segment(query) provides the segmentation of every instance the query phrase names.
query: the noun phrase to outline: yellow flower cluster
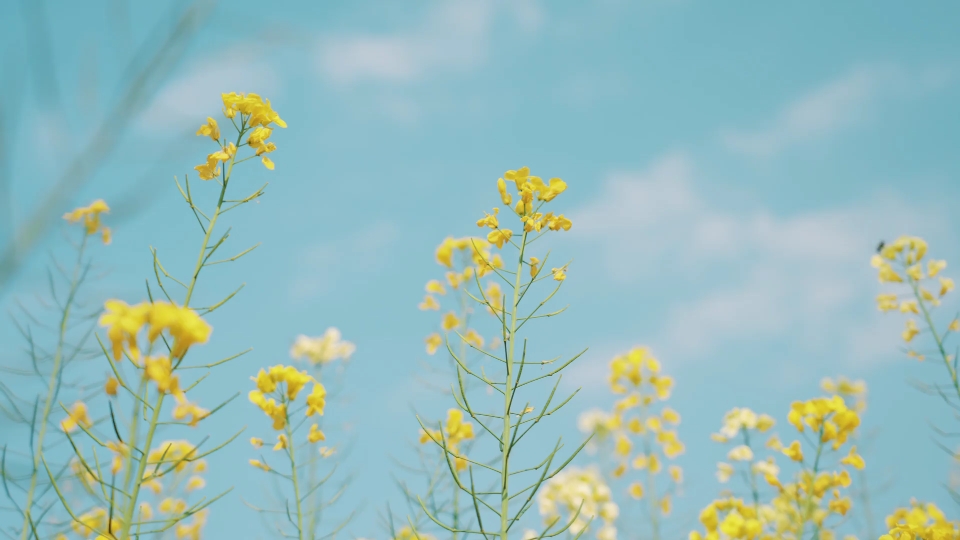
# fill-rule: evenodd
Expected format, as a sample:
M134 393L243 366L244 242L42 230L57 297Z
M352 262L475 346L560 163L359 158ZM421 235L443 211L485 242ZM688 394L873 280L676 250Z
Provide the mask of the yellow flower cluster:
M295 360L301 360L305 359L315 365L327 364L338 359L348 360L356 350L354 343L343 340L340 331L336 328L328 328L322 336L316 337L311 337L304 335L298 335L290 351L290 356Z
M811 399L805 402L793 402L787 420L802 434L807 427L819 433L819 440L823 443L831 442L834 450L838 449L856 429L860 423L860 418L856 411L849 409L843 399L839 395L828 398L824 397ZM790 457L796 461L802 461L802 455L798 458Z
M736 464L741 462L746 470L742 471L752 479L758 475L775 478L780 471L772 458L765 460L756 460L751 443L754 433L762 434L767 432L775 425L775 421L771 416L764 414L759 415L747 408L735 408L724 415L723 424L719 432L710 436L713 440L722 444L738 439L739 444L735 446L728 452L727 457L734 464L723 462L718 463L716 475L720 483L727 483L736 471Z
M486 341L475 329L465 327L470 311L462 307L473 293L469 291L476 278L482 278L497 269L503 268L503 261L500 254L491 254L491 244L481 238L471 237L456 238L446 237L436 249L436 259L439 264L447 269L445 276L446 285L439 280L434 279L427 282L425 287L426 295L417 308L424 311L437 311L441 309L440 297L447 295L448 287L461 296L459 300L460 312L448 311L441 318L441 328L444 333L453 331L461 334L465 343L472 345L477 348L483 348ZM490 281L483 286L483 290L475 295L487 299L487 309L491 312L502 310L503 294L498 282ZM445 341L440 332L433 332L425 340L427 354L433 355ZM492 340L491 345L497 343Z
M104 213L109 213L110 209L103 199L98 199L86 207L79 207L68 213L64 214L63 218L71 223L77 223L82 221L84 226L86 235L93 235L100 231L102 237L103 244L110 244L112 239L111 229L102 224L100 215Z
M923 504L912 499L910 508L899 508L886 518L886 525L889 530L887 534L881 536L879 540L955 540L960 537L960 524L947 520L942 510L932 503Z
M822 379L820 386L822 390L831 396L836 395L841 397L850 407L850 402L853 401L853 408L858 414L862 415L866 410L867 387L865 382L861 380L852 381L842 376L835 380L829 377Z
M580 428L602 441L612 438L614 459L617 464L612 473L613 478L622 478L630 468L644 474L643 480L630 482L628 493L634 499L648 499L650 507L651 523L656 537L659 533L659 518L670 514L672 507L672 497L682 483L683 471L678 465L665 465L685 452L685 445L680 441L675 427L682 421L678 412L662 404L670 397L674 379L661 373L661 364L646 347L635 347L626 353L615 357L610 364L610 384L613 394L628 394L616 402L611 413L592 411L580 416ZM667 486L657 486L657 474L668 471Z
M238 148L237 144L249 146L262 161L265 167L270 170L274 170L274 162L266 155L276 150L276 145L269 141L274 125L284 128L288 126L272 108L269 101L254 93L244 94L233 93L222 93L223 109L224 115L233 122L239 133L238 142L223 143L220 139L220 129L215 119L208 117L207 122L198 129L196 135L208 137L220 145L220 149L208 155L205 163L194 167L202 180L210 180L220 175L220 164L235 159ZM246 133L250 133L245 144L239 142ZM235 124L238 112L240 116L240 125Z
M472 423L464 421L463 411L452 407L448 412L446 422L443 428L443 433L439 430L421 430L419 442L423 444L431 440L439 445L446 443L447 450L455 456L455 466L457 471L465 470L467 466L467 461L459 452L459 446L462 441L474 439L475 435Z
M168 358L181 359L193 345L206 343L213 328L192 309L164 301L146 302L132 306L120 300L108 300L105 304L105 311L99 320L100 326L107 328L107 336L112 345L113 359L119 361L124 352L137 366L142 353L138 347L138 335L146 326L148 342L151 346L162 333L167 332L174 342Z
M143 379L154 383L158 392L173 395L178 403L173 410L174 419L180 421L188 419L188 423L192 428L208 415L208 411L189 401L181 387L175 367L192 346L208 342L212 330L211 326L192 309L164 301L146 302L132 306L120 300L110 300L105 303L105 311L99 319L100 326L107 328L107 338L111 343L113 360L118 361L125 354L138 369L142 370ZM172 344L168 355L149 356L149 352L157 340L164 334L169 336ZM115 397L120 381L112 376L105 384L105 393ZM140 349L139 336L143 329L147 330L148 351L145 355Z
M546 484L537 495L539 511L547 525L555 524L559 519L573 519L568 531L575 536L586 532L591 522L600 526L596 529L596 539L601 540L615 540L617 535L615 521L619 515L619 507L612 499L612 492L597 470L592 468L584 469L569 467L564 469L550 480Z
M89 538L94 534L100 532L104 532L108 535L98 534L94 540L114 540L115 536L111 533L121 530L121 521L115 516L111 517L107 509L99 507L95 507L89 511L79 516L71 525L72 531L82 538ZM61 538L66 538L63 534Z
M928 325L932 324L930 320L930 310L941 304L941 299L955 288L954 279L938 275L947 267L946 261L929 259L923 265L928 246L924 240L918 237L904 236L892 243L883 247L880 252L871 258L871 265L878 270L878 278L881 283L904 283L910 287L910 294L906 297L893 293L883 293L878 295L876 300L879 309L885 312L897 310L905 314L919 315L925 318ZM911 342L920 332L916 319L910 318L906 322L902 337L905 342ZM954 320L947 330L954 332L960 331L960 321ZM922 360L922 356L911 350L909 355ZM936 278L937 282L931 289L928 283Z
M92 424L89 414L87 405L81 401L76 401L68 412L68 415L60 424L63 431L68 433L73 431L79 426L89 428Z
M539 177L531 175L528 166L515 170L510 170L505 173L503 178L498 179L497 186L503 204L509 207L513 202L513 195L507 188L507 182L514 183L518 200L512 210L520 219L525 233L535 232L539 234L542 230L567 231L572 227L572 222L562 214L554 215L554 212L541 213L542 206L566 190L567 184L557 177L545 182ZM487 240L498 248L502 248L505 243L510 242L513 236L513 230L500 227L498 218L499 208L494 207L492 215L485 213L485 217L477 221L477 227L493 229L488 233ZM538 258L531 257L529 262L531 277L536 278L540 271ZM566 278L566 267L551 269L552 277L559 282Z
M772 540L777 537L767 534L763 534L764 524L761 520L756 506L747 505L741 499L730 497L716 500L711 503L700 512L699 519L706 532L693 531L689 535L689 540L718 540L722 538L752 540L756 539L765 540Z
M825 381L824 386L838 393L832 396L792 403L787 421L802 434L808 429L814 431L816 439L804 438L813 445L812 458L808 460L798 439L785 447L776 435L771 435L766 443L767 448L796 462L799 468L792 482L783 482L778 478L780 469L773 454L761 460L755 454L754 438L771 430L775 424L773 417L737 407L726 414L720 432L711 436L716 442L727 443L739 439L726 456L731 463L718 463L718 480L725 484L736 472L739 463L753 499L749 505L734 497L726 497L713 502L700 515L705 531L690 533L691 540L728 538L733 539L802 539L806 532L815 531L815 537L828 540L836 537L828 520L832 515L846 516L853 502L840 491L852 485L849 470L830 471L822 468L825 454L839 449L854 433L861 421L857 412L849 408L840 394L859 396L866 394L865 385L840 379L841 382ZM866 464L852 445L847 454L839 459L841 465L862 469ZM769 502L762 502L758 477L777 490Z
M324 386L305 371L299 371L294 366L274 365L267 370L261 369L256 376L251 378L256 384L257 389L249 392L249 400L256 405L268 416L273 420L273 430L283 430L287 424L288 418L287 410L289 403L295 401L301 390L309 383L313 384L312 390L306 399L307 404L306 416L323 415L326 399L326 391Z
M591 443L595 444L604 442L621 429L622 424L622 420L621 416L614 413L609 413L601 409L591 409L580 414L578 418L578 427L581 432L587 435L592 435Z

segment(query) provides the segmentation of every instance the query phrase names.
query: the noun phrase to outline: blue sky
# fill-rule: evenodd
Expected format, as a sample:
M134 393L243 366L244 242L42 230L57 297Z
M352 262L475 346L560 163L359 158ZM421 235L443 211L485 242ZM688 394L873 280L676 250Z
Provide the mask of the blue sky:
M98 250L97 262L111 272L90 295L140 301L150 268L148 245L157 247L168 268L185 275L195 259L199 231L173 185L210 151L193 133L206 116L219 112L219 92L257 92L267 96L291 127L274 133L276 171L244 166L238 183L246 192L270 181L263 201L229 215L234 251L262 242L250 258L214 269L201 280L201 294L209 301L245 282L243 293L211 319L215 334L202 353L212 358L252 347L254 352L220 371L204 387L204 403L249 390L248 377L260 367L285 361L293 337L337 327L358 346L342 389L351 401L329 416L350 426L356 443L344 466L358 474L341 508L364 507L349 533L381 539L374 512L399 497L388 478L401 440L414 441L418 427L409 407L440 416L450 404L416 388L423 338L435 325L434 314L416 311L424 281L439 275L432 250L447 235L477 234L474 221L498 201L494 181L506 170L528 164L537 175L562 177L570 187L554 204L574 220L574 229L553 239L555 253L574 260L559 302L572 306L564 316L541 324L535 335L549 351L590 350L572 370L583 389L566 415L550 422L545 432L576 437L576 412L613 402L603 383L611 356L647 343L678 381L672 405L685 416L680 434L689 450L680 460L691 481L672 522L679 533L718 489L711 472L724 451L708 439L729 407L748 406L784 420L790 401L814 396L821 377L843 375L866 379L871 397L865 425L880 432L865 452L875 483L893 482L874 498L880 515L913 496L950 505L943 487L950 460L935 447L929 422L950 423L943 404L914 390L907 381L943 378L942 368L909 361L899 350L900 317L875 313L873 297L880 289L867 261L878 240L906 233L927 237L936 256L957 262L955 204L960 193L957 19L960 7L951 3L861 2L744 6L696 1L476 2L221 2L187 54L124 133L123 143L73 203L138 194L147 204L116 226L114 245ZM24 219L111 103L125 57L119 44L141 42L150 26L174 5L130 3L129 26L116 27L115 1L47 10L59 96L67 115L62 123L27 89L13 146L14 219ZM235 485L235 493L255 494L263 480L246 467L250 447L241 442L228 447L209 473L209 490ZM247 539L258 522L232 493L213 510L209 529ZM43 250L63 252L62 235L50 234L3 302L43 290ZM216 424L198 429L219 438L247 424L250 434L268 428L253 406L239 399ZM3 39L13 66L28 66L12 51L27 31L20 17Z

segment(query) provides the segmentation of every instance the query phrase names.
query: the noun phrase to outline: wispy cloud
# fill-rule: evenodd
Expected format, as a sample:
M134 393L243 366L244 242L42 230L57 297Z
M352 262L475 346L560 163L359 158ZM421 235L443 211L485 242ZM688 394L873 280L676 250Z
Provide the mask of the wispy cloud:
M364 82L397 83L419 82L431 74L468 71L485 61L489 52L495 20L503 14L527 30L537 28L542 18L542 13L535 2L528 0L509 2L494 0L465 1L435 2L416 27L387 34L363 33L346 33L321 39L316 50L316 65L322 75L337 84L348 85Z
M375 222L349 236L336 240L320 242L306 247L296 254L295 266L296 270L289 291L291 298L297 301L309 300L333 290L345 273L356 274L358 261L363 261L360 272L375 272L390 257L390 248L399 236L399 232L395 224L388 222Z
M728 149L738 153L759 157L773 156L794 145L825 137L865 121L880 101L891 98L917 96L942 87L951 79L951 69L942 66L921 70L908 70L895 65L857 66L836 79L824 83L786 105L776 116L775 120L768 126L755 129L726 129L721 132L721 140Z
M225 91L255 92L267 97L275 97L280 88L280 79L263 51L244 47L240 47L201 57L188 66L185 72L165 85L142 114L138 123L141 129L149 132L178 130L202 123L203 119L221 109L220 94Z
M919 234L935 236L948 229L947 215L936 208L916 208L889 194L878 193L858 204L781 216L761 208L745 212L728 211L706 199L693 160L682 154L671 154L652 164L646 171L612 175L594 201L572 214L578 238L600 246L606 261L606 272L622 287L651 282L685 291L681 299L664 306L663 326L656 330L658 348L679 356L697 357L719 345L787 339L811 350L832 350L855 361L880 349L870 344L879 339L887 351L896 351L896 333L878 334L889 329L875 315L871 297L877 291L876 278L866 261L880 235Z

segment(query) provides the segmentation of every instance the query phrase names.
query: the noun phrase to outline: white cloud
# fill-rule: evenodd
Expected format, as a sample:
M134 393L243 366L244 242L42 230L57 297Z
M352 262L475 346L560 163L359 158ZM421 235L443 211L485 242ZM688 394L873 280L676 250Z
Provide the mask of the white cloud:
M502 13L513 19L523 30L530 31L539 26L543 15L535 2L528 0L509 2L498 0L458 0L434 3L417 28L389 34L349 33L323 38L319 43L316 53L317 69L327 78L336 83L346 85L367 81L397 83L407 83L418 81L435 72L463 71L471 69L485 60L490 48L495 20Z
M399 236L399 231L394 223L384 222L376 222L342 239L322 242L305 247L297 256L295 263L297 270L291 283L290 294L293 299L300 301L311 299L330 291L337 285L337 281L359 261L363 262L361 271L370 271L379 267L389 256L389 248Z
M681 154L669 154L640 173L611 175L596 199L577 212L571 212L575 236L600 247L607 272L621 288L635 282L658 283L658 287L676 287L678 300L662 308L665 314L655 345L675 356L700 356L720 344L787 338L805 348L861 361L881 350L896 353L896 334L874 309L872 297L877 291L876 276L867 261L878 240L905 233L933 236L948 229L946 216L938 210L914 208L896 198L880 193L860 204L781 217L760 209L744 212L729 211L703 197L692 160Z
M165 131L178 130L202 123L203 119L220 110L222 106L220 95L223 91L254 92L268 98L276 96L280 88L279 78L262 51L246 48L234 48L227 51L203 57L192 63L183 74L165 85L142 114L138 122L140 129L147 131Z
M722 142L732 151L752 156L765 157L775 155L791 146L826 136L851 127L867 119L872 108L882 99L894 97L912 97L938 89L948 83L951 77L951 70L943 67L936 67L924 70L910 71L894 65L857 66L837 79L828 82L799 97L781 110L771 125L755 130L728 129L721 133Z

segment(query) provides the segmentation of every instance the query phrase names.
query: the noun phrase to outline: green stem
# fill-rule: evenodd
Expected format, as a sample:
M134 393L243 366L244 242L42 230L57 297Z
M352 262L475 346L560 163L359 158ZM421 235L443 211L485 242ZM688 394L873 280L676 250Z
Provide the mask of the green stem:
M295 457L295 445L289 415L289 405L287 408L287 419L285 429L287 440L288 455L290 460L291 468L291 475L296 505L298 536L299 540L305 540L303 525L303 516L299 485L298 474Z
M950 357L947 353L943 344L943 340L937 331L929 311L919 291L919 282L910 278L910 284L915 297L924 317L926 323L936 343L939 352L950 375L950 379L959 398L960 396L960 383L957 372L950 363Z
M153 407L153 413L147 430L143 453L138 462L137 474L133 479L133 486L130 491L131 495L124 512L121 528L120 540L130 539L130 533L145 469L147 465L147 456L152 445L158 423L160 413L165 396L164 392L159 392ZM223 205L227 188L236 158L234 153L224 175L216 208L208 223L197 261L184 299L183 308L188 307L194 291L199 275L203 268L208 245ZM245 123L242 123L236 144L239 148L245 129ZM136 437L132 437L129 441L131 448L136 444Z
M756 474L752 466L752 460L748 465L748 469L752 496L756 510L759 511L759 494L757 484ZM742 427L741 430L745 446L746 446L752 450L748 431L746 427Z
M818 444L809 485L807 488L807 495L803 510L801 527L798 539L802 540L807 520L812 514L813 496L813 491L815 484L816 476L819 471L819 464L824 446L822 439L825 426L821 425L818 435ZM820 538L820 533L821 527L817 525L812 539L817 540ZM828 420L824 418L824 423Z
M78 280L84 252L87 244L88 236L85 230L71 279L69 291L65 303L59 326L58 339L44 405L40 419L40 427L37 436L30 484L24 505L24 518L21 539L26 540L34 527L31 515L38 479L40 461L52 406L55 400L63 362L63 349L69 321L69 314L79 286Z
M521 239L511 308L511 318L509 338L510 342L506 362L506 370L502 442L501 501L501 522L499 536L500 540L509 540L507 535L509 524L509 492L508 488L509 470L509 457L511 449L511 400L514 386L513 375L513 369L515 358L517 315L523 267L524 249L528 232L524 232Z

